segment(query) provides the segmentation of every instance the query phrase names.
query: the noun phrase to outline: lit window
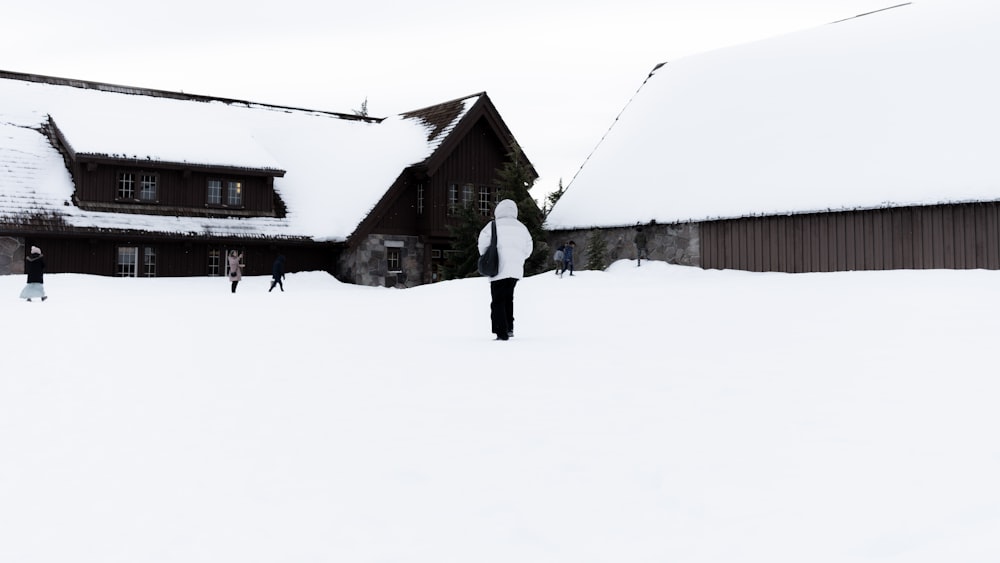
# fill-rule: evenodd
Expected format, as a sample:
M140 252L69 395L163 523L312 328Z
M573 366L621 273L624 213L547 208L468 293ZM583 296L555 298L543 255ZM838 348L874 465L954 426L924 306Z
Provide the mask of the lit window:
M242 182L236 181L227 181L227 205L232 206L242 206L243 202L242 197Z
M423 184L417 184L417 214L422 214L424 209L424 188Z

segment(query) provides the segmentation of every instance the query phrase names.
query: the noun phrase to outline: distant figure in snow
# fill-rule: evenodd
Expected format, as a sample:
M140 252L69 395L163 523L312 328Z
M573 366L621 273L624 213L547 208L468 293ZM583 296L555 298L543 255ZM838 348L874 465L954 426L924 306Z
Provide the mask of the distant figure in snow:
M285 257L279 254L272 266L272 280L270 285L269 292L273 290L277 284L282 292L284 291L282 281L285 275L284 265L285 267Z
M556 250L554 254L554 261L556 265L555 271L558 276L562 278L562 272L564 261L564 245L560 245Z
M636 246L637 254L637 266L641 266L641 262L642 258L647 257L647 239L642 226L636 226L636 234L634 238L634 242Z
M27 302L31 302L33 298L39 297L44 302L47 298L44 290L43 281L43 274L46 266L45 261L40 249L36 246L32 246L30 250L29 256L25 258L26 262L27 284L20 294L20 298L26 299Z
M231 281L231 292L235 294L238 283L242 278L242 276L240 264L243 258L243 254L238 253L236 250L232 250L228 257L229 280Z

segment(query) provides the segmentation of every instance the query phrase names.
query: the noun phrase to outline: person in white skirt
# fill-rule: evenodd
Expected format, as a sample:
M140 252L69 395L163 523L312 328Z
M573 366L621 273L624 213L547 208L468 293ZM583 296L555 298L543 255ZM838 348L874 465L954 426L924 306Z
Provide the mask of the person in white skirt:
M45 268L45 261L40 249L36 246L32 246L30 253L26 260L27 284L19 296L29 302L34 298L39 298L44 302L47 298L44 290L43 281L43 275Z

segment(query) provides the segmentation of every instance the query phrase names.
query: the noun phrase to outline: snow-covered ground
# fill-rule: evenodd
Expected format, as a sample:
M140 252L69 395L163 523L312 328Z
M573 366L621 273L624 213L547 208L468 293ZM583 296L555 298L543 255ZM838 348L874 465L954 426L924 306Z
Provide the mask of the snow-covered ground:
M116 279L64 274L46 276L47 302L18 301L24 276L0 276L0 561L13 563L534 562L890 562L995 561L1000 559L1000 410L996 342L1000 329L1000 271L897 271L791 275L702 270L656 263L618 262L606 271L559 278L550 273L522 280L515 297L516 337L507 343L490 340L487 281L475 278L404 290L348 286L318 272L289 275L285 293L267 293L268 277L246 277L234 296L223 279Z

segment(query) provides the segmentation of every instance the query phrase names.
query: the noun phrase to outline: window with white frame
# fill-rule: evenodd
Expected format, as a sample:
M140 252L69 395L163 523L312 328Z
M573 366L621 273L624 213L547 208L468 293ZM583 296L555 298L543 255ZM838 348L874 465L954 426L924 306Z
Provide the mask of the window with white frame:
M156 174L140 174L139 193L139 200L145 202L153 202L157 201L157 191L158 179Z
M222 181L218 179L209 179L207 185L206 201L208 205L222 205Z
M146 277L156 277L156 257L155 248L147 246L143 248L143 275Z
M479 186L479 211L481 215L488 215L490 210L490 190L489 186Z
M208 254L208 276L218 276L222 275L222 271L221 250L217 249L211 249Z
M423 184L417 184L416 191L417 202L416 203L416 211L418 215L423 213L424 209L424 188Z
M458 202L458 184L450 184L448 187L448 204L447 211L448 215L452 215L456 213Z
M464 184L462 192L462 203L463 207L467 207L471 205L473 201L474 191L474 184Z
M397 248L387 248L386 252L387 266L387 272L394 273L401 272L401 249Z
M227 182L227 206L238 207L243 206L243 192L242 194L243 186L241 181L231 181L233 180Z
M386 264L387 272L392 273L398 273L402 271L402 253L403 241L385 241L386 251Z
M129 172L118 172L116 198L122 200L135 200L135 177L133 173Z
M136 277L137 273L138 255L139 247L118 247L117 252L117 262L116 275L119 277Z

